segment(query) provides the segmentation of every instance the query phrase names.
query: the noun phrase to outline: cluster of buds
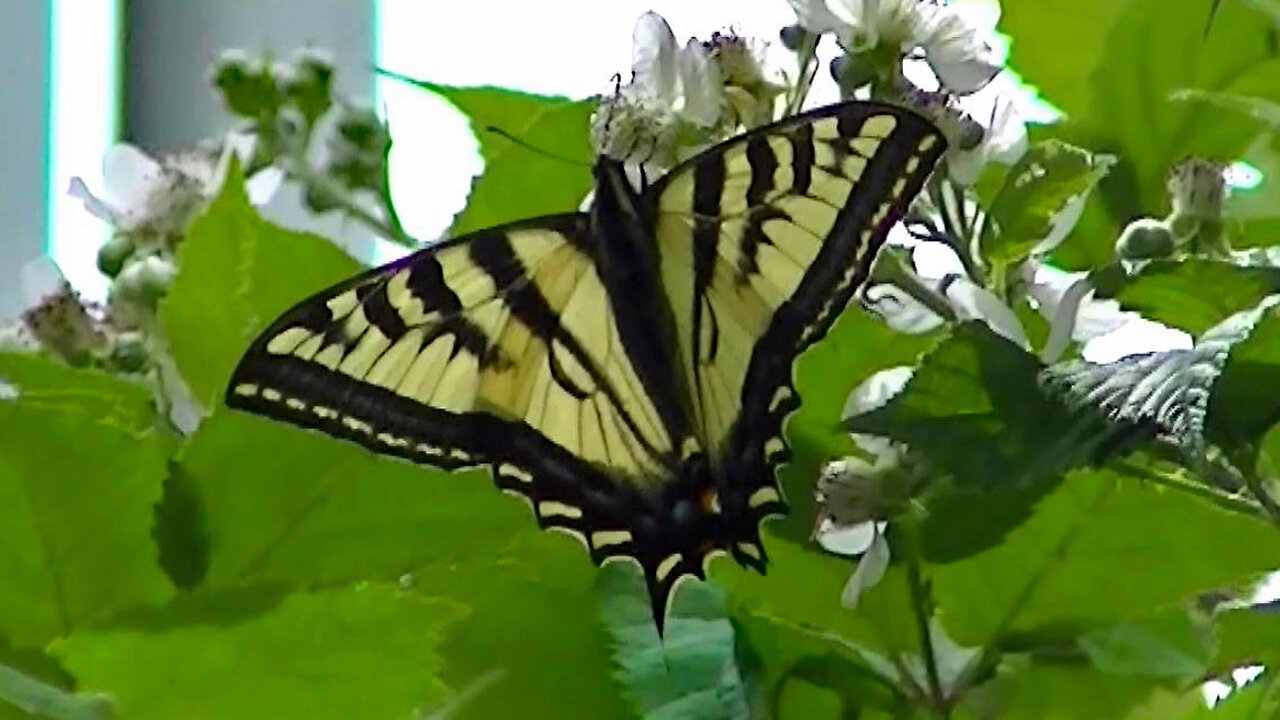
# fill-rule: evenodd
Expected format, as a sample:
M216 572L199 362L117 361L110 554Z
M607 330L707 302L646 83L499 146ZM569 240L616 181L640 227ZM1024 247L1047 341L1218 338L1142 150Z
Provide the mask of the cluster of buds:
M391 140L385 122L369 107L340 96L334 90L334 62L327 53L308 48L297 51L288 62L272 62L237 51L225 52L215 65L211 78L229 110L241 119L241 129L258 140L249 167L250 172L273 165L304 186L304 202L314 213L351 208L354 193L369 192L386 204L384 211L389 218L394 218L387 182L387 158ZM314 167L310 158L318 157Z

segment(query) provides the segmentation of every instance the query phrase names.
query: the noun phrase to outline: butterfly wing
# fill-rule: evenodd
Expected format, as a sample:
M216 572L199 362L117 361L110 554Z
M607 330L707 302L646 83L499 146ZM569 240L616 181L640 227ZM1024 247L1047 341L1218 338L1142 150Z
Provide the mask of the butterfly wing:
M887 104L856 102L822 108L740 136L697 156L661 179L651 190L663 286L674 314L681 364L691 381L695 424L710 455L723 512L737 523L737 538L728 549L740 562L763 569L764 557L757 538L760 519L786 510L773 470L790 455L781 431L784 418L800 404L792 380L792 365L800 353L823 336L865 279L878 248L926 179L946 145L937 128L915 114Z
M383 453L442 468L491 465L498 486L529 498L541 526L568 530L584 540L595 561L634 554L633 521L653 499L649 490L674 472L676 448L639 379L614 322L611 300L591 258L586 217L577 214L545 218L486 231L430 248L319 293L286 312L255 341L235 371L226 398L229 405L326 432Z

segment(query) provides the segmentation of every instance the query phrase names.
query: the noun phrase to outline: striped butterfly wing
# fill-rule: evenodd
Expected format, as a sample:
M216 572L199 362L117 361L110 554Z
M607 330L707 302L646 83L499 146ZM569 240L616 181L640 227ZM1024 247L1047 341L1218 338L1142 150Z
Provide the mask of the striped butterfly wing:
M730 140L677 168L651 189L663 286L674 312L681 364L691 379L696 426L710 453L727 513L741 518L739 538L730 550L743 564L764 567L757 536L759 520L787 509L774 478L774 469L790 455L781 431L785 416L800 405L792 380L792 364L802 351L824 336L868 274L872 260L889 231L922 186L946 145L937 128L912 112L880 103L852 102L809 112Z
M486 231L435 246L321 292L286 312L255 341L235 371L227 393L227 404L354 441L378 452L441 468L489 465L499 486L529 498L541 527L569 530L585 542L595 562L636 553L633 518L652 497L651 488L673 473L675 448L622 343L609 296L592 260L586 216L574 214L535 220Z

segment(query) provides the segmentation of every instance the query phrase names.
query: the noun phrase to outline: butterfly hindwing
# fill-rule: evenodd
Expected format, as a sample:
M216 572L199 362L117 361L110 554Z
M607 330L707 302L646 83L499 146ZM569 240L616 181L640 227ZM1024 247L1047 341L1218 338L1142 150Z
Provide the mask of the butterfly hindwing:
M743 517L739 536L728 549L744 565L763 566L756 525L764 516L786 511L774 476L774 469L790 455L782 434L783 420L799 403L791 376L796 356L824 335L866 277L875 253L928 176L946 144L936 128L911 112L878 103L846 103L795 117L730 140L694 158L665 177L651 190L663 284L674 312L681 362L691 379L696 419L721 483L720 499Z
M284 314L252 346L233 375L227 403L361 443L375 451L438 467L492 466L498 486L528 498L542 527L567 529L583 539L596 562L618 555L661 554L661 546L637 548L633 518L643 512L658 479L673 474L675 448L621 341L609 297L588 251L584 215L566 215L490 230L430 248L317 294Z

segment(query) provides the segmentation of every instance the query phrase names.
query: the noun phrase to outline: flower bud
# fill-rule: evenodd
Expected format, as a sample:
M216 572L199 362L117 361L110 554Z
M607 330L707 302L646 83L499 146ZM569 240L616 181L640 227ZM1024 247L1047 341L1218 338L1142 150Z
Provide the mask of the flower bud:
M779 35L780 41L785 48L794 52L799 50L801 46L804 42L808 33L799 23L781 28Z
M121 332L114 338L110 358L112 365L119 370L126 372L139 372L145 368L149 360L149 355L143 333L137 331Z
M1201 218L1222 218L1223 204L1227 191L1225 165L1219 162L1193 157L1184 160L1173 167L1168 177L1167 186L1174 215L1185 215Z
M850 95L856 90L873 81L877 76L876 68L871 58L864 53L841 55L833 58L830 64L830 73L845 95Z
M1167 224L1162 221L1149 218L1141 218L1132 222L1124 229L1115 246L1116 254L1121 258L1128 260L1142 260L1166 257L1172 254L1175 246L1173 234Z
M97 256L97 267L105 276L114 277L119 274L126 260L134 250L133 238L124 233L115 233L99 249Z
M326 52L310 48L306 48L295 53L290 65L291 72L279 83L281 91L301 112L309 124L313 124L332 105L332 82L334 70L333 57Z
M228 107L233 113L245 117L256 118L273 112L280 102L274 79L262 63L253 60L241 50L226 51L215 63L212 72L212 83L221 92Z

